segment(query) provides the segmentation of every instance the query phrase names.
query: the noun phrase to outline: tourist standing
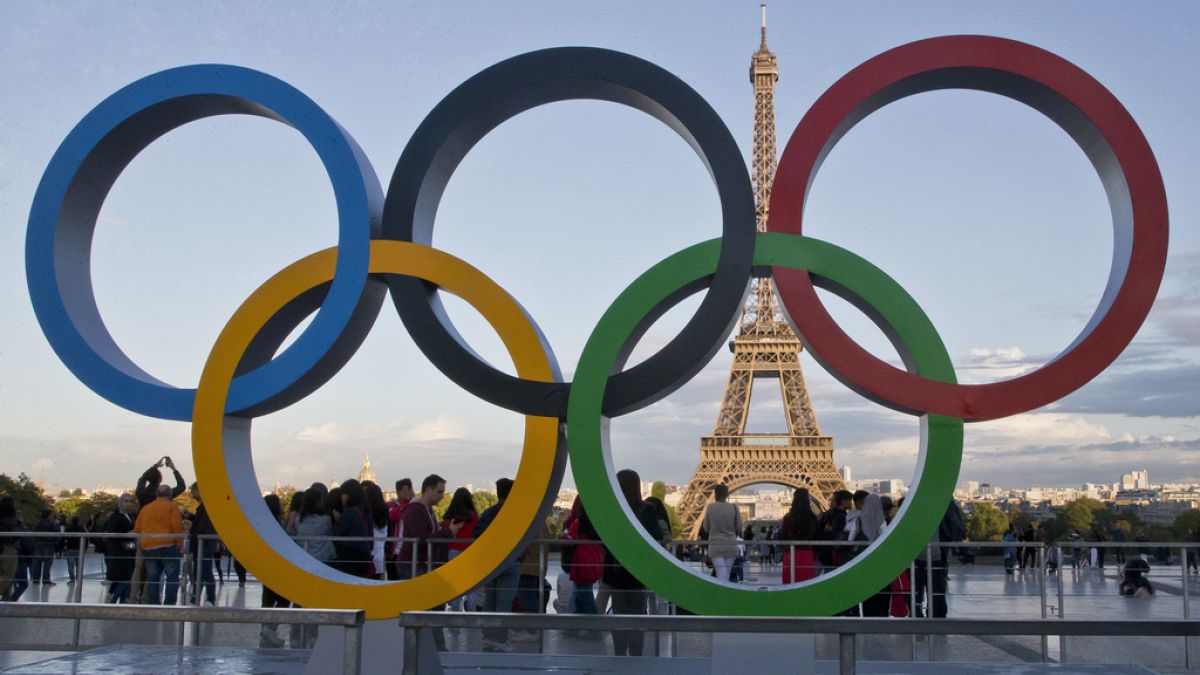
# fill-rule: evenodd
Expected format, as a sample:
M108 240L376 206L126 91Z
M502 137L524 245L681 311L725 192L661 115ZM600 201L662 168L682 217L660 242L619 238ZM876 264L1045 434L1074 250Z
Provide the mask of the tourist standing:
M21 543L21 538L15 534L19 531L14 498L8 494L0 498L0 601L11 601L11 591L20 553Z
M818 522L820 539L831 543L820 548L817 552L817 556L821 564L823 571L829 571L841 564L846 555L846 551L831 542L844 541L846 538L846 529L847 513L853 498L853 494L846 490L838 490L832 496L830 502L830 508L822 514Z
M854 524L854 531L851 537L852 541L865 542L868 546L879 538L883 533L886 526L886 518L884 513L881 499L878 494L870 493L863 500L859 515ZM891 602L889 581L889 586L882 589L877 593L862 602L862 612L864 616L873 617L885 617L889 615Z
M459 528L454 536L455 540L448 545L447 561L452 561L471 544L479 517L474 505L473 496L467 488L461 486L455 492L443 516L440 526L448 531L453 524L459 524ZM451 611L475 611L474 591L472 590L450 602Z
M701 536L709 541L708 555L712 563L716 578L720 581L729 581L733 563L738 554L738 536L742 529L741 517L737 507L727 502L728 488L724 483L713 486L714 501L708 504L704 512L701 528ZM641 502L639 497L638 504L640 509ZM657 521L654 528L657 530Z
M108 603L128 603L131 583L138 544L135 538L114 538L105 539L106 578L109 583L108 592ZM135 520L134 511L136 507L135 496L129 493L123 493L118 499L117 509L110 515L104 526L104 532L111 534L125 534L133 531Z
M1018 549L1015 545L1017 541L1017 531L1015 525L1010 523L1007 529L1002 536L1002 541L1009 545L1003 547L1003 557L1005 574L1010 576L1014 574L1014 569L1018 555Z
M784 516L778 531L778 539L782 541L810 541L818 539L818 518L813 514L810 494L807 489L801 488L794 491L793 499L790 510ZM816 576L816 563L811 545L784 544L782 583L787 584L805 581Z
M611 596L614 614L642 615L647 613L647 607L650 594L642 583L620 564L610 551L606 550L605 567L602 579L612 589ZM631 512L653 540L661 540L662 534L659 528L657 516L653 508L641 499L641 478L635 470L625 469L617 473L618 483ZM639 631L617 631L612 633L615 655L641 656L643 652L644 634ZM724 509L718 509L711 521L711 526L724 528L730 519ZM736 535L740 527L740 517L733 524L733 552L736 556Z
M350 479L340 485L341 511L334 521L333 532L334 537L346 537L351 539L335 541L336 559L334 567L354 576L369 578L372 548L373 533L364 505L364 492L358 480Z
M216 605L216 586L214 572L215 551L217 546L216 531L203 502L198 483L194 482L190 488L192 497L198 502L198 507L189 532L190 549L193 553L198 569L198 577L192 597L192 604L200 605L200 596L202 590L207 604Z
M146 587L145 596L147 604L176 605L180 570L180 547L183 542L182 534L183 530L179 509L172 500L172 487L165 485L158 485L158 498L141 508L134 525L134 532L145 535L139 542L144 563Z
M335 558L335 547L328 537L332 536L332 520L325 512L325 498L319 490L310 487L305 491L300 513L289 533L307 553L322 563L329 563Z
M510 612L519 586L520 574L520 564L516 561L499 566L485 583L484 611L495 612ZM509 477L496 480L496 491L498 502L484 511L480 516L475 528L475 537L482 537L487 529L498 515L506 502L514 483ZM483 651L510 652L511 648L508 642L508 630L501 628L484 628L483 633Z
M261 607L266 608L286 608L290 607L291 602L264 583L262 587ZM279 638L277 631L278 624L263 624L260 629L260 648L279 648L284 646L283 640ZM282 529L285 516L280 498L274 493L264 495L264 502L275 521Z
M64 529L65 536L63 539L65 547L64 556L68 572L69 585L75 584L77 580L77 565L79 561L79 553L84 548L84 536L87 532L78 515L71 517L70 523ZM78 574L81 581L83 570L79 569Z
M33 548L32 571L32 580L34 584L55 585L51 578L51 571L56 549L59 542L59 537L54 535L60 532L57 521L51 509L42 510L41 517L35 524L33 530L35 534Z
M389 521L389 510L379 486L371 481L362 483L367 509L367 514L372 531L371 564L368 574L370 578L382 580L386 579L385 561L386 557L386 543Z
M414 493L411 478L403 478L395 482L396 496L388 505L389 530L388 534L389 540L385 553L388 562L387 567L388 579L400 579L397 560L400 547L398 540L400 534L403 511L413 499Z

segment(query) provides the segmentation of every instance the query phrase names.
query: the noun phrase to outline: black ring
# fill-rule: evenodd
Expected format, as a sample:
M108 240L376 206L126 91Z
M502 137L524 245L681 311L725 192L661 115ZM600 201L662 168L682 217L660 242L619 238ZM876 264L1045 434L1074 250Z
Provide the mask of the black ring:
M489 67L457 87L430 112L412 136L396 166L387 193L383 214L382 237L431 245L436 210L451 175L470 149L497 125L529 109L551 102L578 99L606 100L634 107L667 124L692 146L706 166L717 190L722 212L722 245L716 270L705 298L681 332L658 352L633 368L614 374L606 390L604 413L611 417L631 412L664 398L694 376L722 345L737 319L750 281L756 231L754 199L746 163L731 133L708 102L683 81L658 66L628 54L596 48L568 47L529 52ZM500 372L477 356L460 336L445 313L435 288L419 280L392 276L387 281L400 318L419 348L442 373L471 393L497 405L525 414L565 417L569 384L560 381L551 383L529 381ZM636 335L643 333L658 316L647 316ZM562 379L555 365L556 380Z

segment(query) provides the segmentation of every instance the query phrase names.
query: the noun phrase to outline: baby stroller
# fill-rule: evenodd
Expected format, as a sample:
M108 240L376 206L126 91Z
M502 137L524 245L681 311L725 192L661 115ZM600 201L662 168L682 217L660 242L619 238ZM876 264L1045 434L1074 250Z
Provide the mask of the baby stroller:
M1142 558L1138 557L1128 561L1124 568L1123 579L1120 585L1120 594L1124 596L1141 597L1153 596L1155 592L1151 584L1144 576L1150 572L1150 565Z

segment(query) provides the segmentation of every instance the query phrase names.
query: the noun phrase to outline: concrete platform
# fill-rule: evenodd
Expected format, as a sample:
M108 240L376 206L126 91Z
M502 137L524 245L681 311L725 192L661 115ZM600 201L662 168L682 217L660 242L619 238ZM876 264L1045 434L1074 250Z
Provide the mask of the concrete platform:
M161 647L141 645L118 645L47 658L5 668L0 672L15 675L74 675L80 673L116 673L208 675L214 673L237 673L251 675L302 675L308 654L301 650L266 650L207 647ZM474 672L499 675L550 672L560 675L633 675L650 672L660 675L697 675L709 672L709 662L702 658L623 658L591 655L569 656L514 654L473 654L451 653L442 656L445 673ZM1028 664L926 663L873 662L858 662L858 672L867 675L1069 675L1151 675L1156 672L1140 666ZM815 672L821 675L835 675L839 665L831 661L816 661ZM785 668L774 673L787 673Z
M208 675L219 673L240 673L248 675L303 675L307 661L307 653L299 650L278 650L236 649L217 647L175 647L136 645L114 645L13 666L0 671L6 674L36 675L96 673L155 675L159 674Z

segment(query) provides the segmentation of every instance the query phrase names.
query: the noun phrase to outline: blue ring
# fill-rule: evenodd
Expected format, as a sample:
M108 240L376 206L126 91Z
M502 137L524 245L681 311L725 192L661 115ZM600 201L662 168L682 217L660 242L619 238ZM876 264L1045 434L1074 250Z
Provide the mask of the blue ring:
M255 415L275 410L310 393L346 362L374 319L384 295L367 283L370 241L378 232L384 198L377 176L356 141L313 101L289 84L256 70L226 65L194 65L166 70L136 81L108 97L85 116L59 146L42 177L31 209L26 242L26 272L31 300L43 332L60 359L88 387L111 402L139 414L174 420L190 420L196 389L170 386L145 372L120 350L101 319L92 288L90 250L99 209L118 176L138 153L163 134L192 121L220 114L251 114L281 121L301 132L319 156L332 182L338 213L338 256L335 276L312 322L288 349L271 358L286 335L269 335L246 360L231 387L227 412Z

